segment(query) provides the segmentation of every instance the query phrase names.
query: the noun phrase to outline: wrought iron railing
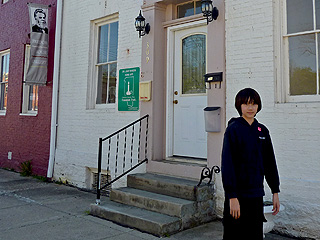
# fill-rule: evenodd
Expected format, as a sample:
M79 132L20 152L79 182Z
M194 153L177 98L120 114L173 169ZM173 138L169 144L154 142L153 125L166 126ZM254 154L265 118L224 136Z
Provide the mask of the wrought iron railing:
M213 166L211 169L208 167L203 168L201 173L200 180L197 186L198 187L199 187L204 179L208 178L207 186L208 184L209 186L212 180L214 172L215 173L217 174L220 173L220 168L217 166Z
M97 190L97 195L96 204L100 204L101 190L109 186L120 179L139 166L148 161L147 155L148 145L148 134L149 116L148 114L133 122L108 136L104 138L99 138L98 165ZM107 183L101 186L101 172L103 162L107 173L111 175L111 181L108 180ZM103 149L103 144L107 143L107 148ZM103 157L107 158L105 163L103 161Z

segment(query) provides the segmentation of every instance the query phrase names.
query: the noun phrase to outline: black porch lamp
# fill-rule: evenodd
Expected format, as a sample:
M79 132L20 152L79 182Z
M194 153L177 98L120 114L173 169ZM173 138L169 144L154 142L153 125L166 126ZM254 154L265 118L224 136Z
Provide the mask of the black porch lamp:
M217 19L217 18L219 14L219 9L218 11L217 7L214 7L212 1L210 0L201 0L201 10L203 14L203 16L207 18L207 24L212 21Z
M147 23L145 22L145 18L142 16L141 9L140 12L137 18L135 18L135 23L136 31L140 32L139 33L139 38L144 35L149 33L150 31L150 27L149 23Z

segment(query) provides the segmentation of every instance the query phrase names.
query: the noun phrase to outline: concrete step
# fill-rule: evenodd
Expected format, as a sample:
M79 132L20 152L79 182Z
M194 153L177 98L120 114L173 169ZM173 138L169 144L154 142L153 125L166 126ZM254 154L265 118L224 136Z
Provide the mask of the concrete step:
M123 188L112 189L110 196L110 200L125 204L134 206L156 212L162 213L171 216L181 217L181 218L195 214L196 210L195 202L193 201L182 199L160 194L142 190L128 187Z
M166 236L178 232L181 228L181 221L179 218L166 215L127 205L115 202L108 200L103 200L103 203L100 205L92 204L90 210L91 215L106 219L120 224L126 226L134 228L153 234L157 236Z
M170 176L150 173L139 173L135 174L128 175L127 180L127 186L133 188L139 189L152 192L170 196L184 199L194 201L204 201L212 199L214 194L212 184L211 186L203 185L197 188L198 181Z

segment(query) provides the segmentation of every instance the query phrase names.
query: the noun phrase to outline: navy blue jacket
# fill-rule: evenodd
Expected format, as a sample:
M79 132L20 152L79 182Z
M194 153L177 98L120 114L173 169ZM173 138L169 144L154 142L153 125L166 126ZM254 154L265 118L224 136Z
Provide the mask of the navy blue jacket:
M222 169L222 180L226 198L255 197L261 197L265 195L263 182L265 177L268 184L271 189L272 193L280 192L279 187L279 177L275 157L271 140L268 129L255 119L251 126L242 116L237 118L233 118L229 121L228 126L225 132L223 145L221 171Z

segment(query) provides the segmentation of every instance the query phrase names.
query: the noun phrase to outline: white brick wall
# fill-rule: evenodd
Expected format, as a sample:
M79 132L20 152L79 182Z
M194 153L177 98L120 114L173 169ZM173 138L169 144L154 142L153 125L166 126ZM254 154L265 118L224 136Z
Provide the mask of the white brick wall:
M280 201L287 208L276 217L276 230L296 236L319 239L320 211L320 150L319 146L320 140L320 103L288 103L276 104L275 93L275 77L276 66L274 62L274 37L273 0L226 0L226 49L227 119L237 115L234 105L234 97L239 90L246 87L253 87L260 93L263 104L262 111L257 115L257 119L269 128L275 149L281 181ZM270 198L270 191L266 186L267 198Z
M107 137L108 135L140 117L140 112L118 112L117 107L93 109L86 110L88 81L91 77L89 73L90 64L90 37L90 21L105 17L117 13L119 14L118 68L117 75L120 69L134 67L140 67L141 61L141 40L135 30L134 23L142 4L142 0L85 0L81 1L73 0L64 1L63 10L63 18L62 41L61 63L58 122L57 147L54 171L54 178L59 179L66 180L74 185L81 187L87 187L86 176L86 167L97 168L98 137Z

